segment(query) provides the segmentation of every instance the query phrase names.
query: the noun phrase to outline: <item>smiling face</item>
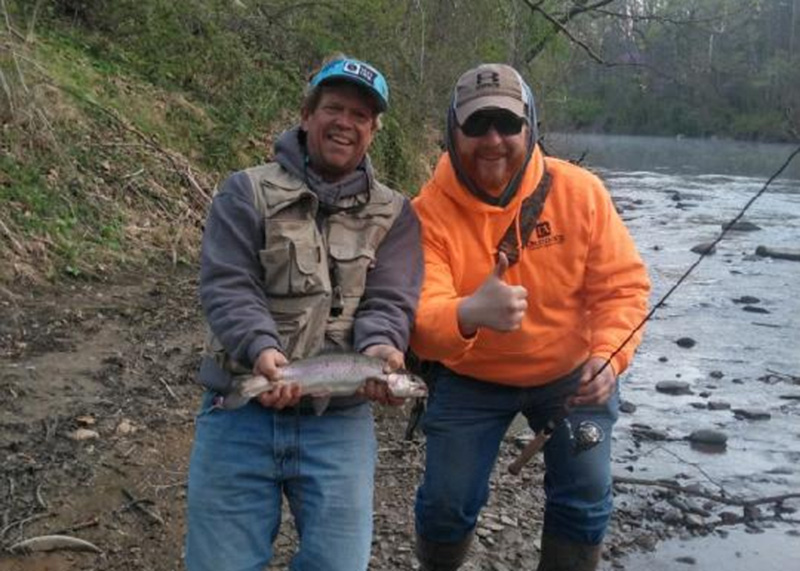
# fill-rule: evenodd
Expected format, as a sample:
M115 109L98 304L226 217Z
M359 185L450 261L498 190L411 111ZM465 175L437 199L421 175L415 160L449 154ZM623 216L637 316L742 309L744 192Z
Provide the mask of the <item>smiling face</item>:
M301 127L307 133L306 142L311 168L324 179L331 182L338 180L354 171L365 155L378 128L377 115L373 100L354 84L325 85L314 109L303 109Z
M478 188L495 197L500 195L512 178L522 166L525 160L528 134L528 127L526 123L518 134L501 135L493 124L482 136L467 137L459 126L454 129L455 147L465 173Z

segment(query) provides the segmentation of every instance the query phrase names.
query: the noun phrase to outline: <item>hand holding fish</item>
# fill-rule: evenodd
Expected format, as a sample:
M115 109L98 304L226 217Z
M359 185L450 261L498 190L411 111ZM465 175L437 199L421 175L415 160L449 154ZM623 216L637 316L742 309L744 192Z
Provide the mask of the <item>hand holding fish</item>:
M384 347L372 350L382 357L350 352L336 353L325 353L288 363L283 355L274 355L268 348L259 358L255 375L234 377L230 390L222 396L218 404L219 408L231 410L241 407L255 397L265 406L284 407L300 402L296 390L303 395L309 395L316 414L323 414L331 397L353 395L371 381L385 385L389 395L398 398L427 396L427 388L423 380L401 369L386 373L387 368L393 367L398 363L402 364L402 354L397 350L390 351ZM264 393L279 393L277 398L265 398Z
M393 346L385 344L378 344L367 347L363 352L364 355L377 358L385 362L383 372L388 374L404 367L404 357L403 353ZM393 396L387 384L373 379L368 379L360 391L366 398L384 405L399 406L404 402L405 398Z
M282 377L281 368L288 364L286 357L278 350L274 348L268 348L260 353L253 370L255 375L262 375L276 385L274 390L258 394L257 399L263 407L280 409L297 405L302 395L302 387L296 383L277 383Z

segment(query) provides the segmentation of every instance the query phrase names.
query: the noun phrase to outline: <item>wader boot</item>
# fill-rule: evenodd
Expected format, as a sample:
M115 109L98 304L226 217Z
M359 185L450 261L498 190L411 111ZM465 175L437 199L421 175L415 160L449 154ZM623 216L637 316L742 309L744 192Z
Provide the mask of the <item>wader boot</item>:
M543 533L540 560L536 571L595 571L599 563L602 545L593 545L578 543Z
M467 537L460 541L455 543L445 543L433 542L426 540L417 533L416 544L416 555L421 566L419 571L456 571L462 564L465 560L473 538L473 533L470 533Z

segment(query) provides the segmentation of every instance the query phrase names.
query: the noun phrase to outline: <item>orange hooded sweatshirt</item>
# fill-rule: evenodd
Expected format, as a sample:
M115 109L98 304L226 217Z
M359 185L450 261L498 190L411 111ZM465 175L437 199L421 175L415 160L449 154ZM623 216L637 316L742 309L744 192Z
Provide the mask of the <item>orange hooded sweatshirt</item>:
M441 157L433 175L412 203L421 221L425 267L425 275L411 346L422 359L439 361L456 372L485 381L514 386L538 386L554 381L575 369L590 356L609 357L646 315L650 283L643 263L602 182L590 172L562 160L544 157L537 146L521 181L517 195L504 207L490 205L478 199L461 185L446 153ZM543 174L545 161L551 177L551 188L534 232L520 251L520 260L502 276L507 283L526 287L528 307L520 328L510 333L481 328L470 338L463 337L458 328L457 309L459 302L479 288L495 266L496 249L510 223L517 224L519 240L519 214L522 200L533 192ZM611 361L616 374L624 372L641 337L641 331Z

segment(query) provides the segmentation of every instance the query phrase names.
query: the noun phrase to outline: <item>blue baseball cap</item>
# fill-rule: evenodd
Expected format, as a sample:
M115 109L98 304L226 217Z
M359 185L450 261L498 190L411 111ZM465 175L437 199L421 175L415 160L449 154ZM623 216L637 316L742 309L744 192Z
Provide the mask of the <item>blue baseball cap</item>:
M316 87L328 82L339 80L348 81L366 88L370 93L374 95L380 112L384 112L388 108L389 96L389 89L385 78L379 71L367 63L353 59L341 59L328 62L309 82L310 87Z

